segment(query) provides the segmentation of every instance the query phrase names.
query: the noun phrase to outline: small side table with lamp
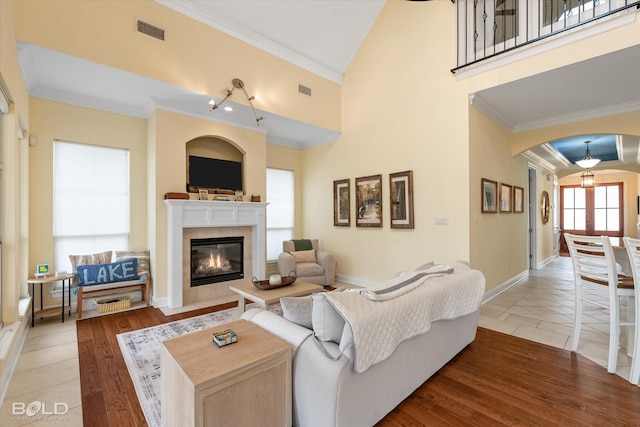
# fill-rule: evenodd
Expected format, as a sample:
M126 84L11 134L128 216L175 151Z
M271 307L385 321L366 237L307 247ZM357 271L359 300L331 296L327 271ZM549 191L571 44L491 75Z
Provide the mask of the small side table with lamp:
M37 273L26 281L31 285L31 292L32 298L35 298L35 285L40 283L40 309L37 313L35 310L35 301L32 301L31 308L31 326L33 327L35 323L35 319L36 315L41 318L54 316L60 314L62 322L64 322L65 308L65 294L64 289L65 281L69 281L67 290L68 298L68 312L71 317L71 290L72 280L75 276L75 274L60 273L50 274L49 269L47 264L40 264L37 268ZM54 307L45 309L43 307L43 284L48 283L53 283L61 280L63 285L62 294L62 299L61 308Z

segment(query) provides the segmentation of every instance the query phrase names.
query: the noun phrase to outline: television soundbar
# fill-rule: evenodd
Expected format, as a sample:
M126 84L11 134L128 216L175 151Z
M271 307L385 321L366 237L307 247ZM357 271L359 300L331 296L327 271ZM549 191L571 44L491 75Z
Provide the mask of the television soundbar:
M209 189L221 189L239 191L243 189L242 182L242 164L241 162L195 156L189 155L189 173L188 171L189 181L186 187Z

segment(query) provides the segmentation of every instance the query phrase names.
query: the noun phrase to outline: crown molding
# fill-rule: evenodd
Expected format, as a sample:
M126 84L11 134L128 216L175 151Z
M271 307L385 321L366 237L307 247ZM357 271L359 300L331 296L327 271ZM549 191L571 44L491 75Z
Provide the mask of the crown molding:
M477 93L469 95L470 105L481 111L500 125L513 132L515 125L509 120L505 117L488 103Z
M325 66L312 59L272 41L252 31L225 18L210 12L196 3L189 1L161 0L154 0L158 3L180 13L247 43L264 51L327 79L341 85L344 75Z
M537 165L538 165L546 169L554 172L554 174L557 170L557 168L549 162L529 150L526 151L521 154L530 161Z
M524 123L513 126L511 130L514 132L518 132L553 126L559 125L613 115L626 113L640 110L640 101L634 101L626 103L589 110L561 115L534 121Z

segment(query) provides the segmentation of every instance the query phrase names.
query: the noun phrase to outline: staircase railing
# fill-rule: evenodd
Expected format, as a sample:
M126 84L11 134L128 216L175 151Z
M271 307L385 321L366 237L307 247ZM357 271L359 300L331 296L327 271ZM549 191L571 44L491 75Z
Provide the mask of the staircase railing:
M456 0L456 7L458 38L457 57L457 67L451 70L453 74L465 67L536 42L601 19L631 11L630 9L639 7L640 1L634 0Z

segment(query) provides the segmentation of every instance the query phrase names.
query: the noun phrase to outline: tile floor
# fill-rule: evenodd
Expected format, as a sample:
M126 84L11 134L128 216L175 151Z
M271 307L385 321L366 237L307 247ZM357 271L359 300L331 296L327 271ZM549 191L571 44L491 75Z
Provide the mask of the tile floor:
M82 426L82 410L79 377L79 369L75 314L61 323L59 316L37 321L35 327L30 327L16 367L0 411L0 423L3 427L28 425L33 427L40 426ZM28 410L36 401L45 404L35 416L28 416Z
M570 350L572 341L574 304L573 277L572 263L570 257L559 257L543 269L537 270L529 270L529 277L488 301L482 307L479 325L486 328L552 346ZM606 368L608 353L609 327L609 310L590 304L584 304L582 328L577 352ZM621 349L618 357L616 374L628 380L630 370L630 358L626 353L626 327L622 327L620 343ZM606 303L609 298L595 295L591 299L599 299ZM626 305L622 300L621 309L624 317L626 314Z
M63 324L56 317L39 321L34 328L30 328L14 374L0 412L0 426L60 426L69 427L82 426L82 413L75 318L75 314ZM529 277L505 291L483 305L479 326L560 348L570 349L573 317L573 273L570 259L562 256L543 269L529 272ZM604 309L585 306L585 317L578 352L604 367L606 363L608 342L608 312ZM69 406L68 414L45 416L40 415L34 418L12 415L12 408L15 403L28 405L36 401L45 403L46 412L52 412L54 403L58 401ZM625 378L629 376L629 359L622 350L618 359L617 374Z

